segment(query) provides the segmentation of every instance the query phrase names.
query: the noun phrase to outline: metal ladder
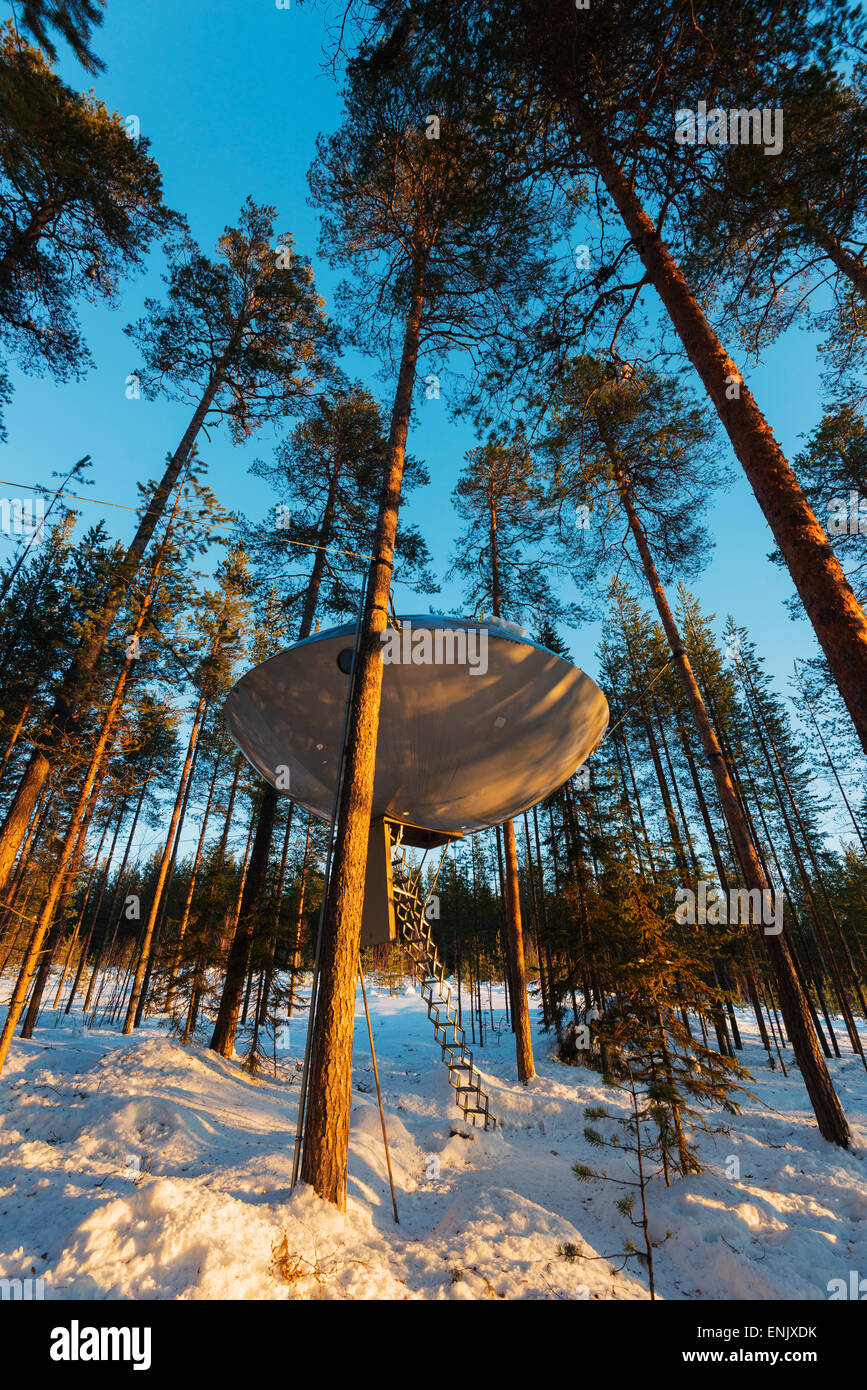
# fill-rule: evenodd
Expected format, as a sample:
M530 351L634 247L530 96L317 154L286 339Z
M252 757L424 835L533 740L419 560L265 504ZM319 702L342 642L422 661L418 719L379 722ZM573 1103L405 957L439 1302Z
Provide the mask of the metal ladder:
M414 975L427 1008L455 1096L456 1103L463 1116L476 1126L478 1117L482 1117L484 1130L496 1129L496 1119L490 1112L488 1095L481 1090L481 1077L474 1067L472 1054L466 1046L465 1032L457 1020L457 1010L452 1004L452 987L445 979L445 969L438 957L431 926L425 915L425 904L418 893L419 875L413 874L407 861L405 848L399 846L392 867L395 918L400 938L410 958Z

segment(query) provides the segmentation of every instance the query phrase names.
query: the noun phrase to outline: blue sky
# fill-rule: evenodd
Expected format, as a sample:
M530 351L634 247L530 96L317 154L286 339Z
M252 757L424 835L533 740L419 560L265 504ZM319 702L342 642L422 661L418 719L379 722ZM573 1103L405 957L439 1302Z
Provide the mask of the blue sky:
M340 97L323 60L324 15L320 7L279 8L273 0L137 0L108 0L105 23L93 41L108 70L91 80L65 51L58 69L67 82L82 89L92 85L110 109L137 116L163 173L166 201L187 215L195 238L210 252L225 223L234 221L245 196L276 204L300 251L313 257L318 286L330 307L339 278L316 257L317 213L308 205L306 177L318 131L334 129L340 118ZM155 253L149 273L125 284L118 308L83 306L82 321L96 365L84 380L62 386L16 373L1 471L3 482L48 482L52 469L66 469L78 456L93 455L93 496L127 506L136 502L136 481L157 475L188 420L184 406L125 399L125 378L136 366L136 349L121 330L139 315L146 294L159 291L160 255ZM738 467L734 486L717 497L707 517L708 540L715 543L710 565L694 587L706 608L717 613L720 628L728 611L745 624L781 685L790 677L793 659L816 651L809 625L791 621L781 602L792 591L787 573L767 561L773 538ZM458 525L448 500L465 452L474 442L468 427L450 423L447 400L426 401L420 387L417 423L409 447L429 465L433 486L414 495L407 517L421 527L442 577ZM789 458L820 416L821 398L815 344L802 332L775 344L761 368L744 374ZM200 449L209 466L208 481L224 505L260 514L274 502L270 491L246 471L256 455L268 455L274 436L262 436L239 449L216 435ZM598 628L565 633L575 661L593 674ZM130 537L132 513L87 506L87 520L103 515L112 534ZM377 379L378 362L358 367L377 398L387 405L389 384ZM455 588L444 590L441 605L461 611ZM428 600L409 602L400 590L398 608L427 610ZM720 459L732 460L724 441Z

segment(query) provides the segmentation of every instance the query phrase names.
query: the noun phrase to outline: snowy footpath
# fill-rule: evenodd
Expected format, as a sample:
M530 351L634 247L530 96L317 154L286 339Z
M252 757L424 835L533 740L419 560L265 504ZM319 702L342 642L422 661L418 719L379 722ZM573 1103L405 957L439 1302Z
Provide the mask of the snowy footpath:
M154 1021L132 1038L107 1030L89 1031L46 1010L31 1042L15 1041L0 1087L0 1279L41 1280L45 1299L647 1299L647 1272L634 1257L625 1266L619 1251L634 1232L613 1205L623 1190L601 1180L578 1182L571 1168L576 1161L627 1178L627 1156L591 1149L583 1135L585 1105L603 1103L615 1114L626 1114L625 1097L589 1070L557 1064L544 1034L534 1036L538 1077L527 1089L516 1084L511 1034L491 1035L475 1054L500 1129L487 1135L460 1121L420 998L410 989L395 995L368 989L401 1222L393 1221L366 1027L358 1000L348 1210L341 1216L302 1186L289 1194L304 1020L291 1023L273 1068L255 1078L201 1046L185 1048ZM826 1300L831 1280L867 1275L867 1072L851 1055L831 1067L857 1141L855 1153L844 1153L824 1143L812 1122L798 1072L770 1071L747 1014L742 1016L743 1062L753 1072L755 1100L743 1096L740 1116L710 1115L701 1143L705 1174L651 1185L648 1198L653 1239L666 1239L654 1256L657 1294L666 1299Z

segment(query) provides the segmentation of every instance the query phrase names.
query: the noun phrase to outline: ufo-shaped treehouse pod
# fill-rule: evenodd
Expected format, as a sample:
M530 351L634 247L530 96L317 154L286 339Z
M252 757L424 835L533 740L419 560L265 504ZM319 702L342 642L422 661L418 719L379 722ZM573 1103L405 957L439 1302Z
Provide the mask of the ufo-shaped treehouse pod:
M400 629L384 633L384 669L373 800L371 846L366 897L364 941L394 939L392 912L367 912L367 900L376 888L390 900L390 828L405 844L427 846L495 826L530 808L568 779L600 742L608 723L608 704L596 684L577 667L527 638L513 625L427 615L399 618ZM245 674L232 689L224 706L227 726L241 750L266 781L285 788L293 800L324 819L332 815L355 636L354 623L319 633L279 653Z

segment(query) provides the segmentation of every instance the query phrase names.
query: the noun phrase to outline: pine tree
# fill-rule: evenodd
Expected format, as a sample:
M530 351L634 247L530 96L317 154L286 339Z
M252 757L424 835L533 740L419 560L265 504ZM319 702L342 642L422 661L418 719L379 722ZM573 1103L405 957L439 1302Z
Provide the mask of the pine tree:
M196 685L198 696L185 759L144 929L123 1028L127 1034L140 1023L146 995L146 975L149 969L155 929L174 858L174 845L193 767L202 726L208 706L227 690L248 608L249 578L246 553L239 547L235 547L217 571L218 590L205 593L200 628L207 641L207 652L200 664Z
M829 543L837 553L860 603L867 599L867 561L864 556L864 538L867 533L867 425L860 410L854 404L842 402L826 410L820 422L795 460L795 465L807 496L819 516L825 520Z
M443 98L422 67L384 75L370 62L351 65L345 125L327 142L321 140L310 184L326 211L322 231L332 260L350 261L358 273L353 292L354 333L389 352L398 342L400 361L389 432L387 456L348 721L343 786L322 942L321 976L311 1057L302 1174L321 1196L341 1207L345 1205L353 1017L382 673L380 637L386 626L406 447L419 353L493 339L538 283L537 246L549 229L502 162L492 164L478 130L491 112Z
M468 524L457 542L455 569L468 578L466 596L476 612L487 609L496 618L520 619L527 613L543 615L547 621L563 616L563 607L555 597L537 551L544 529L541 479L521 428L510 440L495 438L467 454L467 463L452 494L456 512ZM526 1083L535 1074L527 999L516 843L513 822L503 825L506 902L506 937L513 991L512 1001L519 1080Z
M180 227L180 218L163 205L161 176L145 137L130 138L121 118L92 95L78 95L59 79L42 53L24 42L9 23L0 36L0 338L28 371L48 371L58 380L82 375L90 361L74 309L78 298L115 300L120 279L142 268L150 243Z
M699 491L705 486L707 428L695 406L684 400L676 385L653 374L630 369L615 376L586 358L576 365L563 399L569 402L559 416L560 437L581 441L574 484L583 495L589 485L605 493L621 507L638 560L651 592L713 780L745 886L766 893L770 887L751 829L739 803L731 773L703 699L657 567L657 553L668 567L695 554ZM805 996L785 936L761 934L773 968L787 1029L823 1136L847 1148L849 1129L820 1049ZM674 809L669 802L666 807L674 838L678 839ZM604 547L608 532L598 527ZM689 871L682 853L683 870Z
M268 522L246 528L251 552L263 577L274 575L286 613L297 615L291 629L302 639L313 631L314 612L342 619L357 612L359 583L370 551L387 446L383 419L370 392L355 383L325 393L267 461L258 460L251 471L271 485L277 500ZM423 592L434 592L436 587L428 571L429 554L417 527L403 525L396 546L402 581ZM408 454L402 479L402 499L430 480L425 466ZM289 558L301 570L298 582L290 586L286 577Z
M31 34L53 61L57 56L53 41L53 34L59 34L72 49L81 65L89 72L94 73L103 69L104 65L93 53L90 46L92 30L102 23L105 0L22 0L16 14L16 22L20 28Z
M708 149L701 188L693 201L688 273L698 286L715 288L726 321L731 320L753 354L802 315L817 287L830 281L834 300L844 313L851 290L863 303L867 296L867 269L863 258L865 113L863 64L856 65L849 82L832 66L815 62L782 68L775 73L774 104L785 123L784 157L767 157L761 145L737 142L722 152Z
M151 605L156 593L182 494L180 489L151 572L127 646L125 659L116 680L91 753L84 780L79 790L44 900L10 1000L0 1042L0 1071L4 1066L10 1043L21 1012L32 972L39 961L30 1008L25 1024L24 1035L30 1037L54 952L62 939L64 925L61 906L71 887L71 871L82 848L89 823L98 802L98 793L104 774L104 764L123 705L128 680L139 654L139 645ZM44 951L43 944L50 929L52 934Z
M274 211L246 201L238 227L228 227L220 240L220 261L210 261L189 239L171 264L167 304L148 299L146 316L131 329L144 354L147 370L139 374L146 388L189 401L193 408L190 422L148 501L134 537L115 572L87 637L76 651L38 738L0 832L0 890L5 885L35 804L53 766L52 753L86 708L91 680L108 635L178 479L191 460L200 431L209 419L226 422L232 439L242 441L264 422L286 416L311 395L316 381L325 373L333 335L323 316L309 264L291 252L286 237L282 249L273 249Z
M769 424L707 316L679 261L689 245L690 193L714 150L674 140L674 112L712 92L719 107L741 109L744 90L773 90L780 73L817 62L823 71L832 71L859 30L849 10L823 3L806 9L794 0L775 0L770 13L750 7L734 16L714 4L686 0L616 0L579 11L570 0L516 0L493 11L484 4L454 6L439 0L424 0L415 7L414 44L435 54L445 81L466 94L475 82L479 102L495 100L505 130L519 111L528 167L568 176L573 198L585 181L605 191L604 228L596 263L567 301L559 300L553 328L550 317L528 350L537 355L540 343L562 354L569 344L607 321L615 341L647 283L656 290L683 350L698 374L774 535L862 743L867 751L867 620ZM610 245L611 226L622 225L620 245Z

